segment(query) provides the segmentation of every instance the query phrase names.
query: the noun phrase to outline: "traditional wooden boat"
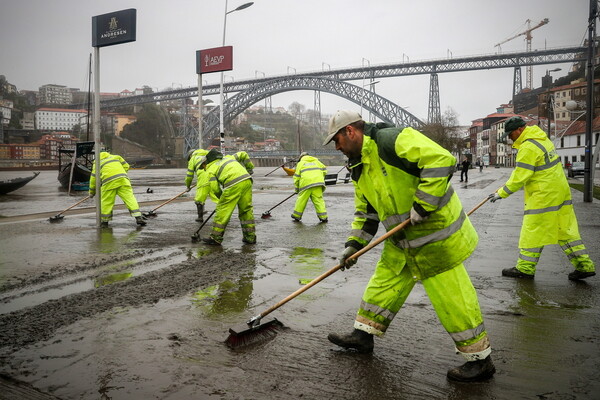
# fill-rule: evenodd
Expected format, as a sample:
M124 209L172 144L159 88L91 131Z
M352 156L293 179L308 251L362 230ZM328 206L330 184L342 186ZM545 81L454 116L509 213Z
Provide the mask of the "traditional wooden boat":
M33 176L22 178L20 177L7 180L0 181L0 194L6 194L16 190L24 186L29 182L38 176L41 172L34 172Z
M76 190L81 191L89 189L89 182L91 174L91 170L93 165L93 152L94 142L82 142L76 144L75 149L69 149L63 148L59 149L59 167L58 180L63 188L70 190Z

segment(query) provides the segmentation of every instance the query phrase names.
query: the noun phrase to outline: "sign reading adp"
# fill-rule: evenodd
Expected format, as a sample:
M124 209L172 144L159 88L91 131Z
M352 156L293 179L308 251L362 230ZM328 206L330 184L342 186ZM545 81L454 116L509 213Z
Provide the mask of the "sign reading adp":
M233 50L232 46L227 46L221 47L196 51L196 74L203 74L213 72L228 71L233 69Z

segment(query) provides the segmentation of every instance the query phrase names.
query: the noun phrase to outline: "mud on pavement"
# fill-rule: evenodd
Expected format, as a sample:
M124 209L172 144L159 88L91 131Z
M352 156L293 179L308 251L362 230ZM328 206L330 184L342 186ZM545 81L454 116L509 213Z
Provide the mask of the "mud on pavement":
M352 185L329 186L325 193L330 223L320 225L310 204L300 225L290 221L293 200L273 210L271 219L261 219L260 214L290 195L290 177L273 175L262 179L260 169L255 173L254 212L257 222L258 244L244 246L235 213L228 227L223 248L190 241L197 226L193 201L179 201L160 209L144 228L138 228L124 210L116 213L110 229L96 230L93 213L67 214L62 222L50 225L45 217L0 224L3 245L0 263L0 374L62 399L90 398L111 399L287 399L292 398L329 399L595 399L600 391L600 292L597 279L575 284L565 279L571 265L556 246L544 249L540 270L532 283L499 277L501 268L514 261L519 228L522 197L483 206L471 218L480 236L479 248L466 264L479 297L492 344L497 373L492 381L469 385L447 382L446 370L464 361L454 354L451 340L441 326L420 283L416 286L384 338L376 338L374 354L364 355L343 351L326 341L328 332L350 330L363 290L380 252L377 248L361 257L356 267L336 273L271 314L286 325L274 339L239 349L229 349L224 343L230 327L236 327L296 290L301 284L335 266L348 233L353 204ZM134 187L147 187L142 182L161 182L154 187L155 197L140 192L138 201L161 201L181 191L182 171L133 171ZM508 177L509 170L486 170L480 175L473 172L468 185L454 185L467 211ZM600 230L599 204L586 205L574 198L583 236L594 260L599 261L600 249L593 236ZM57 203L53 214L74 202L60 193L44 202ZM209 233L209 224L200 232L203 237Z

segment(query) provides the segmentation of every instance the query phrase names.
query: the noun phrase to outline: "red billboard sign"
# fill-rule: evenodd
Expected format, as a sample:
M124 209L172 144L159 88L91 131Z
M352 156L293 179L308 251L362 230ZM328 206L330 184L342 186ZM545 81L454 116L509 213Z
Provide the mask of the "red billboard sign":
M228 71L233 69L233 50L232 46L224 46L226 47L221 47L202 50L197 51L196 54L197 74L202 74L223 71Z

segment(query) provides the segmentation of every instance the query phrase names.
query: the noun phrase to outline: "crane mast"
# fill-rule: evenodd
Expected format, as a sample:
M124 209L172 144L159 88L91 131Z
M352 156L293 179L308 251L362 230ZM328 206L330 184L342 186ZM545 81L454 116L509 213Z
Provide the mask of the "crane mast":
M531 27L531 20L529 19L526 20L527 26L526 30L500 42L495 45L495 47L499 47L501 49L501 45L520 36L525 36L526 42L526 48L527 52L531 52L531 43L532 37L531 32L536 29L541 27L549 23L549 18L545 18L535 26ZM531 89L533 77L532 76L532 66L526 66L526 88Z

